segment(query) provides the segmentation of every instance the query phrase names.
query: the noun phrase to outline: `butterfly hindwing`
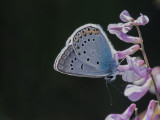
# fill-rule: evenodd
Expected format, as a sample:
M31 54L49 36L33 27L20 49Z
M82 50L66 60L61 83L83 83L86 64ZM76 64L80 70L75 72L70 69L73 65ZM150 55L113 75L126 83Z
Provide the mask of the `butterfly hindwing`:
M106 72L104 71L97 70L93 67L84 63L79 59L75 53L75 52L72 46L69 41L71 40L69 40L66 44L65 48L62 49L62 50L56 59L54 66L55 69L60 72L63 73L70 75L84 77L90 77L94 78L99 77L104 77L106 74Z

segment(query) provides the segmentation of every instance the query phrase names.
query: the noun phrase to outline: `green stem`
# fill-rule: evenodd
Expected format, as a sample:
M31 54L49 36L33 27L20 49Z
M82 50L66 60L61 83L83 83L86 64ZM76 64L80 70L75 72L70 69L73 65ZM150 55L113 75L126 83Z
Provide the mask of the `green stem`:
M142 52L145 62L147 66L147 68L151 68L150 67L147 57L144 47L143 40L141 33L141 32L138 26L135 26L138 32L138 33L141 40L141 44L140 42L141 46ZM155 90L156 95L159 106L160 104L160 98L158 90L153 76L151 71L150 73L151 79L152 79Z

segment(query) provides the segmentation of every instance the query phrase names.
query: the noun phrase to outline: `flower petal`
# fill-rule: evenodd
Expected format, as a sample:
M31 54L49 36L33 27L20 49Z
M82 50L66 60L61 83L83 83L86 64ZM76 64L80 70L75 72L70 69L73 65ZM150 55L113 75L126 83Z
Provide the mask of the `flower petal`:
M138 45L134 45L129 48L125 50L121 51L117 51L118 57L118 59L122 59L126 57L126 55L130 55L134 53L138 50L139 50L140 46Z
M125 11L122 11L120 15L120 19L124 22L134 21L133 20L133 19L130 15L127 10L123 10Z
M152 117L154 112L155 104L156 104L155 100L151 100L148 106L148 107L147 111L143 119L144 120L152 120Z
M156 68L155 66L152 70L153 77L154 76L160 74L160 67L158 65Z
M134 71L137 75L141 77L141 78L144 77L148 76L151 71L151 68L147 68L147 67L143 65L144 66L139 66L138 61L139 60L135 57L126 56L126 58L127 62L130 67L130 70Z
M147 92L152 82L151 78L150 80L149 78L143 86L138 86L130 84L128 85L127 86L124 92L124 95L128 97L130 100L135 102L136 101L143 97Z
M106 117L105 120L129 120L134 111L136 107L136 105L135 104L131 104L125 111L124 113L120 114L111 114Z
M133 84L139 86L143 85L146 81L148 79L144 78L141 78L141 79L133 82Z
M124 72L130 70L130 66L128 64L126 65L119 65L118 68L121 72ZM140 66L144 64L144 60L138 60L137 62L138 66Z
M123 24L124 23L120 23L116 24L110 24L108 25L108 29L107 30L112 34L116 34L120 32L121 30L122 32Z
M120 31L116 34L119 39L125 42L130 43L140 43L141 41L139 37L130 36L126 34L121 31Z
M136 72L129 70L127 71L125 71L122 76L122 79L127 82L133 82L141 79L141 77L134 73Z
M124 24L122 23L114 24L110 24L108 25L108 29L107 30L112 34L116 34L117 37L121 40L128 43L140 43L141 41L139 37L135 37L127 35L126 33L130 30L131 30L133 25L132 22L129 22Z
M134 20L133 24L136 25L143 25L143 26L147 24L149 21L149 19L146 15L140 14L141 16L136 19L138 20Z
M126 33L131 30L133 25L132 22L128 22L124 24L123 25L122 32L125 33Z
M118 68L118 70L122 71L120 72L124 72L130 69L129 66L130 65L119 65ZM125 73L123 73L123 74L124 74Z
M152 70L152 74L156 83L157 88L160 94L160 67L154 67ZM149 93L155 94L155 89L153 85L152 85L149 90L151 92Z
M133 113L136 107L136 104L131 104L125 111L122 115L123 115L125 119L129 119Z

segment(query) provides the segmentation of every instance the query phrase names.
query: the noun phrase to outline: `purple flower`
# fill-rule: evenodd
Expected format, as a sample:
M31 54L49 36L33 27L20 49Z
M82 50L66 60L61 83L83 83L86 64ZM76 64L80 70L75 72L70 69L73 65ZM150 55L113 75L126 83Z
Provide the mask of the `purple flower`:
M154 67L152 70L152 74L156 83L156 85L158 89L158 90L160 94L160 67L158 66L159 67ZM149 90L152 94L155 94L155 89L153 85L152 85Z
M126 34L128 31L132 29L131 21L130 23L122 24L124 23L113 24L109 24L108 27L108 31L112 34L116 34L117 37L121 40L128 43L140 43L141 41L139 37L134 37Z
M145 78L141 78L141 79L133 82L134 85L141 86L145 83L147 79Z
M140 66L140 63L143 63L142 59L140 62L136 57L134 57L126 56L127 61L128 65L128 70L124 71L123 76L122 74L122 79L125 81L129 82L133 82L137 80L141 80L139 79L144 78L148 76L151 70L152 69L145 67L147 66L142 65L144 66Z
M134 25L139 25L137 26L142 25L143 25L143 26L147 24L149 22L149 18L145 15L144 16L141 12L140 14L140 17L139 17L135 20L131 17L127 10L123 10L125 11L122 11L120 15L120 19L124 22L133 22Z
M120 19L124 22L126 23L110 24L108 26L108 31L112 34L114 34L121 40L128 43L140 43L141 41L139 37L136 37L125 34L132 29L133 25L140 26L138 25L143 25L143 26L145 25L149 22L149 18L146 16L142 14L140 14L140 17L139 17L135 20L131 17L127 10L123 10L125 11L122 11L120 15Z
M140 38L138 37L131 36L126 34L121 31L122 32L117 33L116 36L121 40L128 43L133 43L137 44L141 42Z
M105 120L129 120L134 111L136 107L136 105L135 104L131 104L122 114L111 114L106 117Z
M117 24L109 24L108 27L108 31L112 34L116 34L122 31L123 25L123 23L119 23Z
M128 64L126 65L119 65L118 68L121 72L129 71L130 70L130 66ZM138 66L140 66L144 64L144 60L138 60L137 62ZM126 79L124 79L124 81L129 81ZM131 80L134 81L136 80ZM124 73L123 74L124 76ZM125 72L125 74L126 74L126 73Z
M136 101L137 101L144 96L147 92L152 83L152 80L147 78L145 79L149 79L145 82L145 84L141 86L131 85L133 84L128 84L126 88L125 87L124 95L130 99L130 100L135 102Z
M123 10L125 11L122 11L120 15L120 19L124 22L127 22L135 20L130 16L130 15L127 10Z
M143 26L147 24L149 22L149 18L146 16L142 14L140 14L141 16L136 19L138 20L134 20L133 24L135 25L139 25L137 26L142 25L143 25Z
M139 50L140 46L138 45L134 45L129 48L125 50L121 51L117 51L118 57L118 59L122 59L126 57L128 55L130 55L134 53L138 50Z
M125 111L124 113L120 114L111 114L106 117L105 120L130 120L130 118L136 108L136 105L135 104L131 104ZM152 120L153 115L155 111L156 103L156 101L155 100L151 100L149 104L146 112L145 115L142 120ZM160 114L156 114L153 119L154 120L159 120L160 116ZM140 120L139 116L137 116L136 115L135 120Z
M130 120L130 116L131 117L133 113L136 108L136 105L135 104L131 104L122 114L111 114L106 117L105 120ZM145 115L142 120L152 120L153 114L155 114L154 112L155 112L156 105L156 101L155 100L151 100L149 104L146 112ZM160 116L160 114L157 114L154 116L153 120L159 120ZM135 120L140 120L139 116L137 116L136 115Z
M148 106L148 107L147 111L143 119L144 120L152 120L152 117L154 112L155 104L156 104L155 100L151 100Z
M132 22L128 22L128 23L123 24L122 32L124 33L128 33L132 28L133 25Z

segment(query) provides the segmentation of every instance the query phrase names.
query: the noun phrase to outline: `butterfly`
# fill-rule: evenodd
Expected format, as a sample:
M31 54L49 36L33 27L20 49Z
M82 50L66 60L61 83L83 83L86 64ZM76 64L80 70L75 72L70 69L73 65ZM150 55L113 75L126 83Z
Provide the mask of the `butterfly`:
M75 30L71 36L68 39L65 46L61 51L57 57L54 64L54 69L59 72L69 75L81 77L99 78L104 77L107 81L111 81L115 80L117 73L118 75L118 71L117 67L119 64L117 56L116 51L111 44L105 33L101 27L100 25L94 24L87 24L82 26Z

